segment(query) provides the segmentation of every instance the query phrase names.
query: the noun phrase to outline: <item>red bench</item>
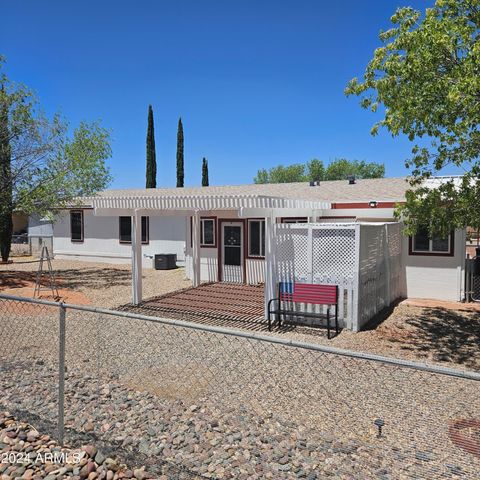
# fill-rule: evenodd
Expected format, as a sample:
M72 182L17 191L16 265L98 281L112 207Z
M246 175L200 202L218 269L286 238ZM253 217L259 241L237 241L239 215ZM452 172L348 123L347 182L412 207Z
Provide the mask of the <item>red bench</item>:
M339 331L338 324L338 285L310 284L290 282L280 282L278 285L278 297L269 300L268 305L268 327L270 332L272 327L271 314L275 315L279 326L281 325L281 316L298 317L321 318L326 318L327 322L327 335L330 340L330 309L335 306L335 330L337 335ZM326 315L322 313L302 312L292 309L295 303L311 304L316 305L327 305L327 310ZM276 308L271 309L273 302L276 302Z

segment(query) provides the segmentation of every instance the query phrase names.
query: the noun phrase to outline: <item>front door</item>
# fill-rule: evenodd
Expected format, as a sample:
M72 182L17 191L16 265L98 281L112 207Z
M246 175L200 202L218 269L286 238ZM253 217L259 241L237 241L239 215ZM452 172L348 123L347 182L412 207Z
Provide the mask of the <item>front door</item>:
M226 282L243 283L243 222L222 222L222 280Z

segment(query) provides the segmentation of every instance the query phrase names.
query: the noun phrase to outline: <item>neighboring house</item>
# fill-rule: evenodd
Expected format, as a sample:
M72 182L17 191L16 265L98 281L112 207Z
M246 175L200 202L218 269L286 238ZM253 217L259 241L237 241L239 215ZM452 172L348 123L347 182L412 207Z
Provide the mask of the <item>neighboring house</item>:
M83 199L83 206L61 212L53 227L53 246L55 257L107 262L133 262L135 288L133 298L134 303L141 301L141 268L152 268L152 256L159 253L173 253L177 255L178 263L186 267L186 274L197 285L202 281L244 282L253 284L266 282L271 296L274 275L267 272L265 257L275 262L273 251L274 245L275 225L289 223L344 224L346 229L358 224L394 222L394 206L405 201L406 178L384 178L378 179L327 181L314 185L302 183L131 190L107 190L95 197ZM422 231L413 238L403 237L401 243L402 276L405 285L400 295L405 296L459 301L464 295L465 231L458 230L445 238L430 238ZM368 255L370 246L363 241L362 248ZM330 255L342 256L342 250L335 250ZM362 227L362 232L373 231Z
M15 212L12 214L13 228L13 234L14 236L21 235L27 232L28 222L28 215L25 214L21 212Z

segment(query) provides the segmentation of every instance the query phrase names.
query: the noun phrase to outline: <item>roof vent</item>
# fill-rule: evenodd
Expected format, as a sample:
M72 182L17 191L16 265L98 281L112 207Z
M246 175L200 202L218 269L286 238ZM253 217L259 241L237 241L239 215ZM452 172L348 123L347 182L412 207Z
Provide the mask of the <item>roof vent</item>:
M314 181L310 181L309 184L311 187L315 186L315 182Z
M355 175L350 175L346 178L348 178L348 183L351 185L356 183Z
M316 180L318 181L310 181L309 184L312 188L314 186L318 186L320 185L320 181Z

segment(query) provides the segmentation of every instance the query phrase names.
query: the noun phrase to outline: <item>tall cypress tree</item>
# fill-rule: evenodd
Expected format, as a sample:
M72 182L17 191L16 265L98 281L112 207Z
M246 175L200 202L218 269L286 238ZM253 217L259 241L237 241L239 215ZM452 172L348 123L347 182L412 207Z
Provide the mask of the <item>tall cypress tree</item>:
M156 188L156 175L157 171L156 160L155 141L154 134L154 127L153 110L151 105L149 105L148 110L148 122L146 144L146 188Z
M176 156L177 178L177 187L184 187L184 142L183 127L181 117L180 117L178 122L177 139L177 152Z
M209 181L208 162L207 160L204 156L202 163L202 186L209 186Z
M12 218L13 212L12 173L11 168L11 149L9 139L9 112L8 97L3 83L0 90L0 253L2 261L6 262L9 257L11 246L11 239L13 232L13 220Z

